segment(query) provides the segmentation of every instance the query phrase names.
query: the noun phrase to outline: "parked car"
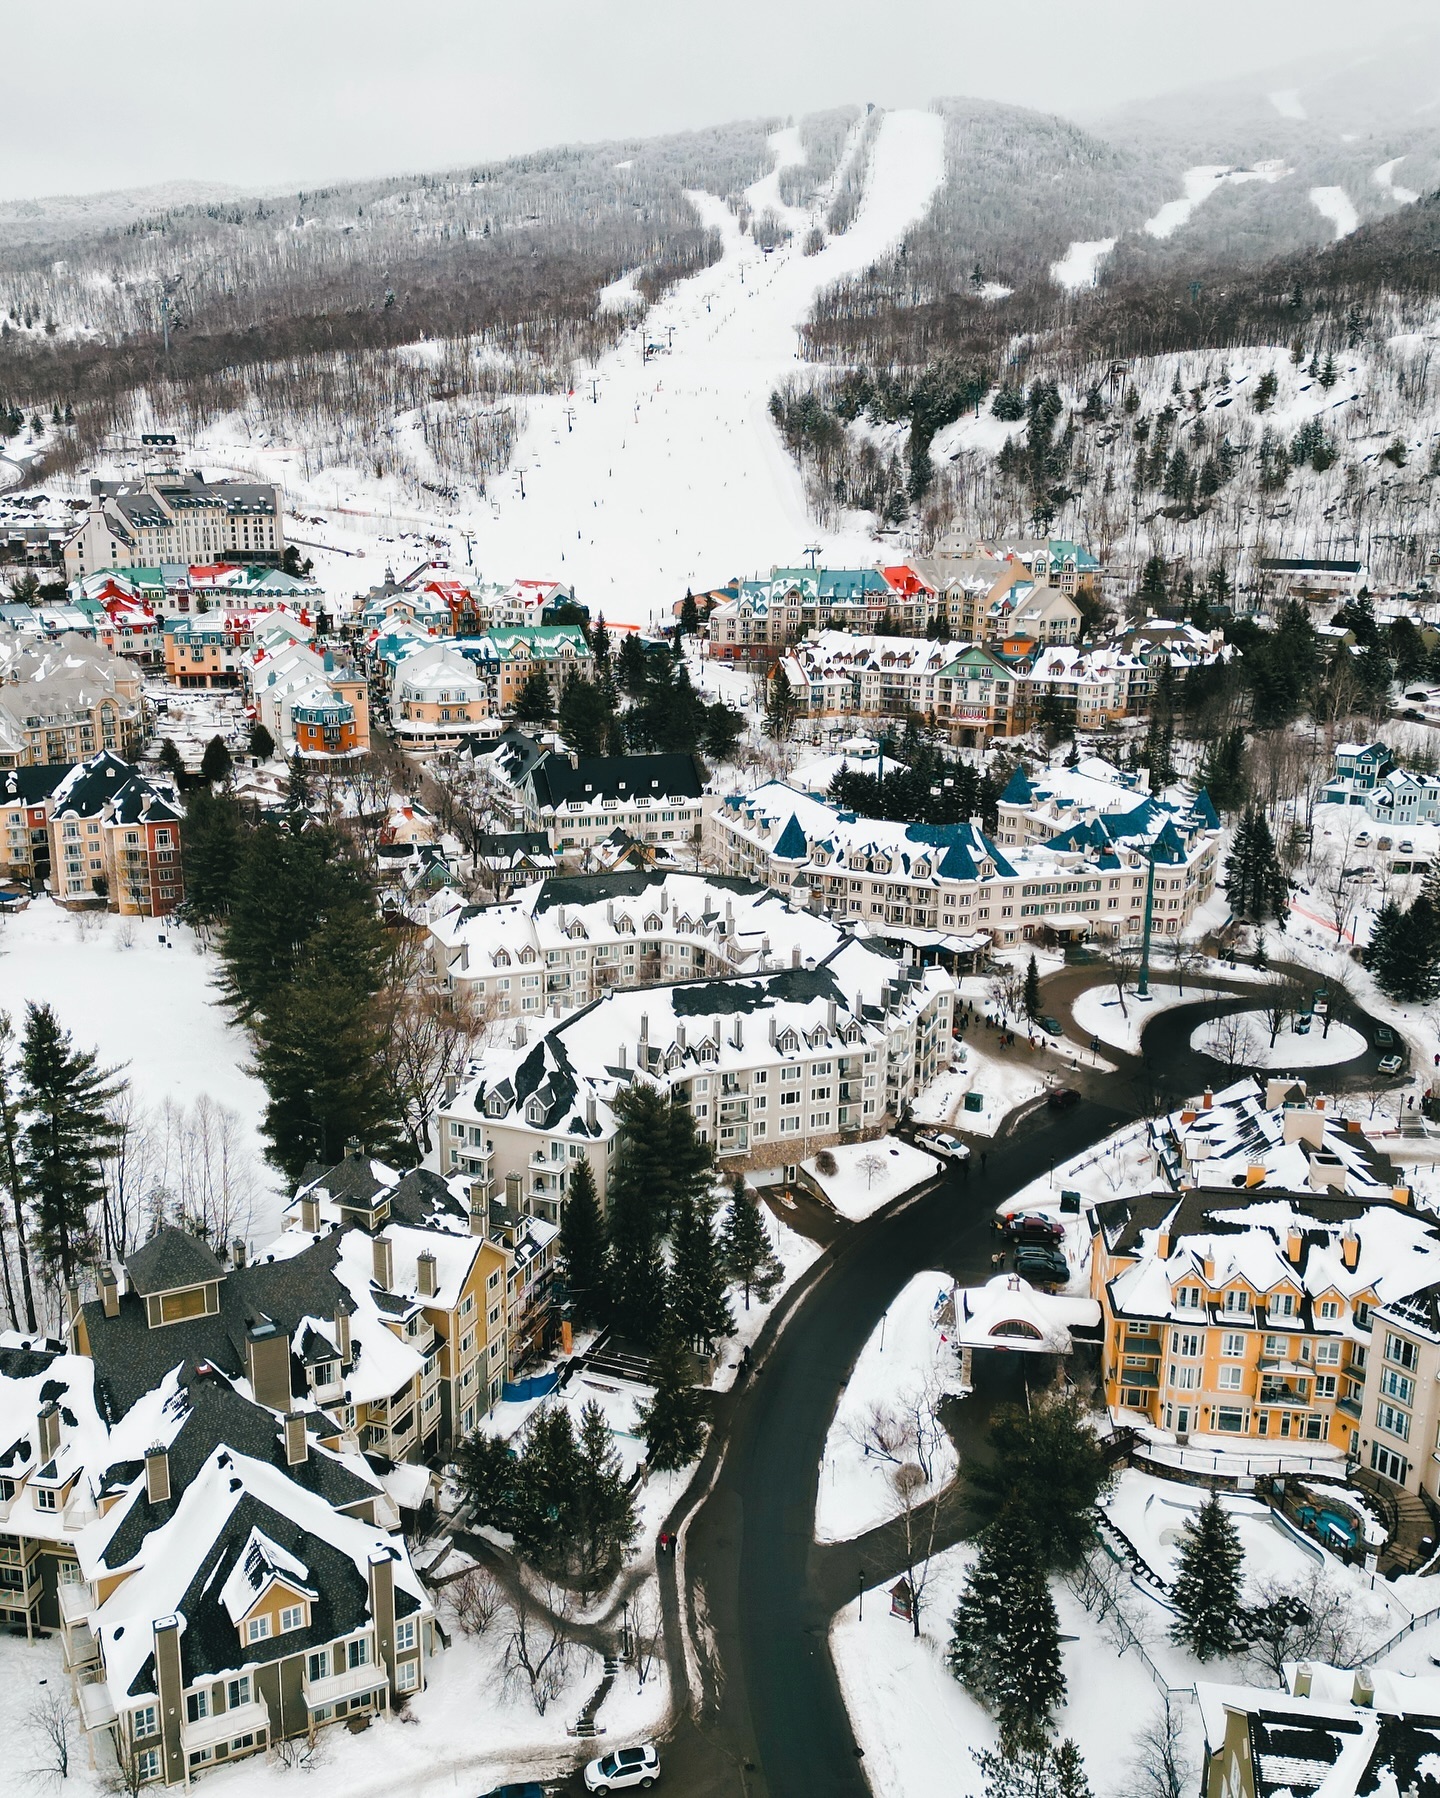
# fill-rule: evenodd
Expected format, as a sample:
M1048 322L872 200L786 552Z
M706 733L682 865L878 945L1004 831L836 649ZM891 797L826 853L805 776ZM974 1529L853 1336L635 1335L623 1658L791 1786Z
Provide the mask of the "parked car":
M1012 1242L1048 1245L1063 1241L1064 1226L1056 1220L1036 1214L1016 1214L1005 1219L1004 1232Z
M545 1798L544 1788L538 1781L510 1782L483 1794L481 1798Z
M1015 1272L1033 1286L1043 1288L1063 1287L1069 1283L1069 1270L1045 1263L1017 1260Z
M1050 1090L1047 1096L1047 1103L1052 1108L1060 1110L1068 1109L1081 1102L1082 1095L1078 1090L1071 1088L1055 1088Z
M1027 1265L1054 1267L1062 1276L1068 1278L1070 1268L1063 1252L1058 1246L1047 1246L1028 1244L1017 1247L1014 1257L1017 1268Z
M1381 1074L1389 1076L1400 1073L1404 1065L1402 1056L1394 1052L1382 1058L1378 1064L1378 1070Z
M1055 1037L1061 1037L1062 1031L1059 1022L1051 1016L1044 1016L1039 1020L1042 1030Z
M1389 1027L1382 1024L1376 1026L1373 1035L1374 1044L1378 1047L1391 1047L1395 1042L1395 1034Z
M955 1160L964 1160L969 1158L970 1152L969 1146L953 1134L946 1132L937 1132L920 1138L924 1146Z
M653 1743L644 1743L634 1747L617 1750L589 1763L585 1768L583 1778L587 1791L598 1794L635 1788L647 1790L654 1785L660 1774L660 1763L657 1749Z

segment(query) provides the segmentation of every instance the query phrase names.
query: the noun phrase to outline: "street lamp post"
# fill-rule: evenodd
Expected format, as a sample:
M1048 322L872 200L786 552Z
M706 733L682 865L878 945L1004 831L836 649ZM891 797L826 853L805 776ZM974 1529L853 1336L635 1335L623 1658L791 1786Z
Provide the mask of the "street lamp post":
M1155 867L1154 848L1152 844L1147 851L1147 878L1143 925L1141 958L1137 986L1137 996L1142 999L1148 998L1149 965L1153 914L1154 871Z

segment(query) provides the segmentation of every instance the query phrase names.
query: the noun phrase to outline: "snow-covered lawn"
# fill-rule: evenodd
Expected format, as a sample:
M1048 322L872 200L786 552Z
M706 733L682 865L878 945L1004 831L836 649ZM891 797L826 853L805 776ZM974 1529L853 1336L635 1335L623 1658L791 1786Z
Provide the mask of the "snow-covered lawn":
M937 1125L953 1124L967 1133L992 1137L1011 1111L1017 1106L1035 1098L1045 1091L1045 1078L1034 1066L1032 1057L1022 1038L1013 1049L993 1055L985 1052L972 1040L956 1047L956 1062L918 1095L912 1111L915 1123ZM979 1112L963 1109L963 1095L977 1091L985 1102Z
M1149 998L1141 1000L1132 987L1126 990L1123 1010L1114 985L1091 987L1079 995L1072 1008L1072 1015L1077 1032L1086 1039L1097 1036L1100 1041L1131 1054L1140 1053L1142 1031L1149 1020L1163 1011L1180 1005L1199 1002L1209 995L1197 986L1187 985L1182 992L1178 987L1152 982Z
M1335 1020L1325 1036L1318 1021L1307 1034L1299 1034L1287 1025L1271 1043L1269 1024L1262 1012L1240 1012L1200 1024L1190 1037L1190 1048L1226 1061L1230 1065L1290 1070L1341 1063L1363 1053L1367 1046L1364 1037L1353 1028Z
M854 1221L866 1218L883 1205L933 1176L943 1164L935 1157L893 1137L886 1136L873 1140L837 1146L827 1152L833 1157L837 1170L832 1174L819 1172L815 1158L802 1163L805 1172L839 1214Z
M185 1110L205 1096L236 1114L240 1144L250 1161L256 1188L256 1207L249 1235L265 1241L278 1230L280 1197L265 1163L258 1125L267 1099L262 1085L246 1070L250 1045L215 999L216 958L202 950L190 929L161 921L99 913L70 913L43 897L18 914L0 917L0 1005L12 1014L18 1034L26 1001L49 1003L80 1048L97 1047L102 1065L122 1066L138 1104L155 1113L167 1102Z
M896 1493L893 1477L901 1464L917 1460L915 1414L920 1414L921 1449L931 1477L918 1493L922 1499L943 1488L954 1478L958 1460L948 1435L933 1417L934 1403L943 1393L960 1391L958 1360L947 1336L933 1321L937 1302L950 1293L951 1279L940 1271L917 1274L894 1300L860 1353L832 1419L821 1464L815 1528L820 1541L843 1541L853 1538L899 1514L905 1508Z

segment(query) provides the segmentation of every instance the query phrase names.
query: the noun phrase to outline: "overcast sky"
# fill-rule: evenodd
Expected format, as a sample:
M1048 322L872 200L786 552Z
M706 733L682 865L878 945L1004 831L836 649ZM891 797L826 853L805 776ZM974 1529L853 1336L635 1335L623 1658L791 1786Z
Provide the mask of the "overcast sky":
M0 199L95 191L190 177L256 189L446 166L562 142L675 130L759 114L799 113L847 101L922 103L940 93L982 94L1067 113L1256 70L1433 20L1433 5L1411 0L1129 0L878 0L588 0L259 0L100 4L95 0L4 0L0 33L8 75L0 118Z

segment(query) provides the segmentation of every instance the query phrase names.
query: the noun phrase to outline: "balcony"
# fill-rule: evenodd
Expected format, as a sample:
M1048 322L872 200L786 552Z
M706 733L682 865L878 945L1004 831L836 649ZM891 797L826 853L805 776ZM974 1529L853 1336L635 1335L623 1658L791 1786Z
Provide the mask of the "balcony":
M88 1622L89 1616L96 1607L94 1588L89 1581L60 1582L57 1587L58 1607L62 1625L67 1630Z
M268 1708L262 1700L254 1699L244 1705L192 1721L185 1721L181 1727L182 1744L187 1754L226 1743L235 1738L249 1734L259 1737L269 1733L270 1721Z
M302 1674L302 1691L306 1704L312 1711L318 1707L332 1705L341 1700L385 1688L388 1682L384 1664L367 1664L321 1678L312 1679L307 1672Z
M82 1726L87 1733L107 1729L117 1721L117 1710L107 1682L103 1680L80 1684L75 1692L82 1719Z

